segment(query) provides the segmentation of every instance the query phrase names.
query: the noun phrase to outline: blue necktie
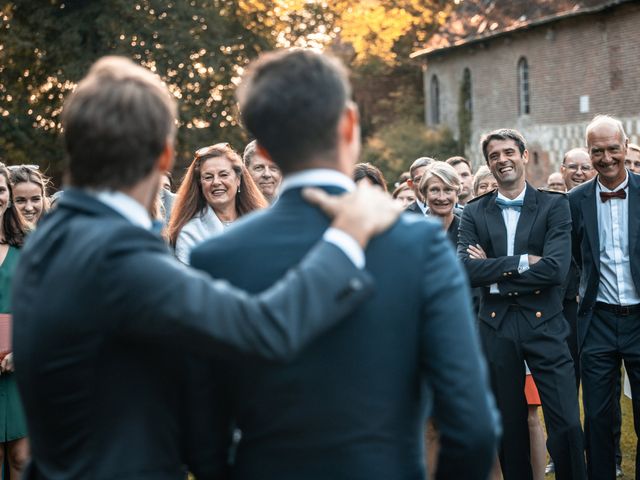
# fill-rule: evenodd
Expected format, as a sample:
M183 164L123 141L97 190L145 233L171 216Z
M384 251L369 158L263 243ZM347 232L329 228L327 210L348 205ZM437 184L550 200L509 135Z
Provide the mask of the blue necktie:
M501 209L510 208L514 209L520 212L523 204L523 200L522 199L512 200L505 200L501 198L496 198L495 202Z

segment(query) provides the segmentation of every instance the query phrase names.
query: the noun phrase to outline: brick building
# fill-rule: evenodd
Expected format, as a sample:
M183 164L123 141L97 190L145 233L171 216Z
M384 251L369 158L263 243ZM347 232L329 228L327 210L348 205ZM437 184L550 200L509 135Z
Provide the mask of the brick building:
M515 127L523 133L528 142L530 157L527 177L536 185L543 185L549 173L558 170L564 152L573 147L584 145L584 128L596 113L608 113L622 119L631 141L638 143L640 136L640 0L614 0L570 5L559 0L555 5L566 9L532 19L522 16L511 21L507 18L502 25L484 20L475 31L444 41L439 37L439 44L414 53L412 57L421 60L424 76L426 124L430 126L448 125L457 137L467 138L466 154L477 166L484 162L479 144L482 133L501 127ZM478 23L478 15L472 17Z

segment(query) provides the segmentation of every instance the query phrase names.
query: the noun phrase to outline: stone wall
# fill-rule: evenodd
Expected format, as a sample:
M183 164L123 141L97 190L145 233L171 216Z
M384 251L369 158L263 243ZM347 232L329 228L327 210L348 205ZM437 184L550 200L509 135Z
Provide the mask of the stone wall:
M551 23L440 53L434 52L427 57L424 71L426 111L430 108L429 87L432 76L437 75L440 89L440 119L457 135L460 88L465 68L471 71L473 112L471 143L466 153L476 166L484 161L478 145L482 134L495 128L514 127L523 133L528 142L531 155L529 172L532 183L542 185L549 173L558 169L564 152L572 147L584 145L584 127L596 113L607 113L622 119L631 141L638 142L640 132L640 3L630 3L596 14L587 14ZM523 57L527 59L529 70L530 94L530 115L518 115L518 61ZM588 97L588 109L581 111L581 97Z

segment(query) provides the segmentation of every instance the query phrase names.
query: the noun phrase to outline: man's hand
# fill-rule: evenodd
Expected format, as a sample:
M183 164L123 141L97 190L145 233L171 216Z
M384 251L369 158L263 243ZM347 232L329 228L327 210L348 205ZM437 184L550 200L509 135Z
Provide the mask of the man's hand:
M469 258L474 259L487 259L487 258L486 254L482 248L479 244L474 245L470 245L467 249L467 253L469 254Z
M333 220L332 227L340 229L351 236L364 248L372 237L385 231L393 225L404 209L378 187L371 186L361 182L353 192L338 196L327 194L324 190L313 188L305 188L302 193L306 200L322 209Z
M540 261L542 257L530 254L528 254L528 262L531 267L533 265Z

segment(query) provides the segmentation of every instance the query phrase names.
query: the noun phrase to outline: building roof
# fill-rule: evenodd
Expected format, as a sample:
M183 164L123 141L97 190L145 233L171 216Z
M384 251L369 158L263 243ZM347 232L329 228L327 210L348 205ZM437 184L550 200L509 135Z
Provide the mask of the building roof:
M488 40L577 16L602 12L624 3L629 3L639 0L530 0L513 2L512 0L457 0L458 5L444 24L431 38L425 48L411 53L410 58L440 54L463 46Z

